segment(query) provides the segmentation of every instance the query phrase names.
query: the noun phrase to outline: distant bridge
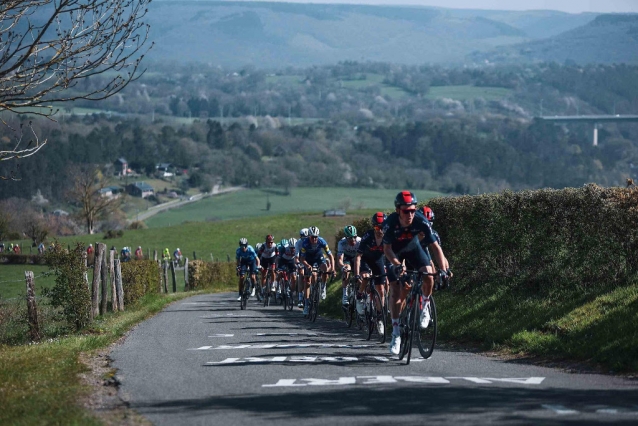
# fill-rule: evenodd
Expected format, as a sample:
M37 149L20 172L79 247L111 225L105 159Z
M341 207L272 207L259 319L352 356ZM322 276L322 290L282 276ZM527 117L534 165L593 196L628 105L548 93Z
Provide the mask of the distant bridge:
M593 136L593 146L598 146L598 123L607 122L638 122L638 115L621 115L617 114L615 115L588 115L566 116L545 116L535 117L536 119L556 123L594 123Z

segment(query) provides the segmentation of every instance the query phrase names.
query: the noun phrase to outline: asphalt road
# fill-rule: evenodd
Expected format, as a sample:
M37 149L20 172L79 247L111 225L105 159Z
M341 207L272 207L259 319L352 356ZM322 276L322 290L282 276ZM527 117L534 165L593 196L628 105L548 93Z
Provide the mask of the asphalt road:
M121 385L120 394L139 413L157 425L233 425L256 424L303 425L383 425L396 422L400 424L602 424L638 424L638 382L618 377L590 374L569 374L558 370L505 361L470 353L438 350L429 360L422 360L415 347L410 366L389 355L388 346L366 341L360 332L345 327L344 323L319 317L314 324L304 319L298 309L286 313L280 306L264 308L251 299L247 310L241 311L233 293L192 297L176 303L132 330L123 344L110 353Z

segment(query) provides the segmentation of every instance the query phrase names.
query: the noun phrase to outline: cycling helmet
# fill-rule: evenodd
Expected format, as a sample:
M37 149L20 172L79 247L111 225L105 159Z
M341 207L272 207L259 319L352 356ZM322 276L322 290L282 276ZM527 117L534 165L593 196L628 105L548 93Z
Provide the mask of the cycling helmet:
M248 245L248 242L246 238L240 238L239 243L239 245Z
M375 226L379 226L383 225L383 224L387 218L386 214L383 212L376 212L372 217L371 222L373 227Z
M421 210L425 217L431 222L434 220L434 213L432 209L428 206L424 206Z
M255 247L256 251L259 251L263 244L261 243L257 243Z
M295 247L297 242L297 239L293 238L290 238L288 241L288 242L291 247Z
M269 242L274 242L274 238L272 234L271 236L270 234L266 236L266 240L267 244Z
M345 236L349 238L358 236L357 235L357 228L352 225L347 225L344 229Z
M301 238L308 237L309 233L309 232L308 228L304 228L300 230L300 236Z
M308 229L309 236L319 236L319 232L320 232L318 227L313 226Z
M283 239L280 241L280 245L283 247L287 247L289 245L289 241L287 239Z
M397 208L403 205L416 205L417 203L417 199L413 192L407 191L403 191L399 193L398 193L396 197L395 196L394 204Z

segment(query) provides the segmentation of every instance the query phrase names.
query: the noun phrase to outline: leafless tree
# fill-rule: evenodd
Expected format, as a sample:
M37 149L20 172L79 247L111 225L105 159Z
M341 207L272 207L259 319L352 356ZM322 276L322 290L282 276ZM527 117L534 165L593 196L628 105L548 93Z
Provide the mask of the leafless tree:
M42 213L38 212L33 209L23 212L23 213L20 219L22 232L29 238L32 240L33 247L37 246L38 242L43 242L50 233L50 229L46 219Z
M150 46L145 46L148 36L149 25L143 22L151 0L1 0L0 5L0 112L7 111L14 113L25 112L25 108L30 107L27 112L51 118L56 112L58 104L80 99L99 100L107 98L117 93L141 75L140 62ZM36 132L25 132L20 128L16 142L10 150L0 151L0 161L28 157L38 152L48 141L38 139ZM11 126L2 116L1 120L5 125Z
M88 234L93 234L96 221L107 216L111 213L117 211L120 207L122 202L122 198L118 196L110 196L100 191L108 187L106 180L97 166L93 165L80 165L72 168L71 173L72 188L68 194L68 198L79 206L80 210L77 215L85 222Z

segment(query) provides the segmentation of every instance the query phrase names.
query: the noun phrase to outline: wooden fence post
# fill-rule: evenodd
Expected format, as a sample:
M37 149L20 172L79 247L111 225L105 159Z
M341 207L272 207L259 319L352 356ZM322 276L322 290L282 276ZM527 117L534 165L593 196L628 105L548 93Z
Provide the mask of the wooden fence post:
M83 259L85 268L84 273L84 279L88 289L90 290L90 285L88 279L88 256L85 250L82 254Z
M115 283L117 296L118 308L119 311L124 311L123 288L122 282L121 263L120 259L114 259L115 277Z
M154 250L153 257L153 259L156 263L158 259L157 256L157 250Z
M163 275L163 281L164 293L168 293L168 289L167 285L168 279L168 265L166 261L162 263L163 272L162 277Z
M174 294L177 290L176 278L175 267L175 262L170 262L170 266L172 281L172 288Z
M227 254L227 262L230 262L230 256L231 255Z
M25 271L25 275L27 294L26 298L27 300L28 315L29 331L30 339L33 341L40 341L40 336L35 291L34 275L32 271Z
M147 248L147 259L149 259L150 261L151 257L150 248Z
M193 259L196 260L197 260L196 252L194 250L193 252Z
M112 312L118 312L118 304L116 284L115 275L115 268L114 264L115 256L115 251L110 249L109 254L109 268L110 276L111 296L111 300Z
M93 277L91 291L91 299L92 303L91 308L91 314L90 318L92 320L99 315L98 297L99 295L99 287L101 275L102 258L104 255L104 244L98 244L95 248L94 274Z
M210 253L211 261L214 262L214 258L212 254L213 253Z
M102 242L103 248L103 252L101 270L101 292L100 311L100 315L105 315L107 311L108 295L108 291L109 287L108 282L108 275L107 256L106 245Z
M188 267L189 259L187 258L185 258L184 267L184 283L185 281L184 291L188 291L190 290L189 286L188 275Z

